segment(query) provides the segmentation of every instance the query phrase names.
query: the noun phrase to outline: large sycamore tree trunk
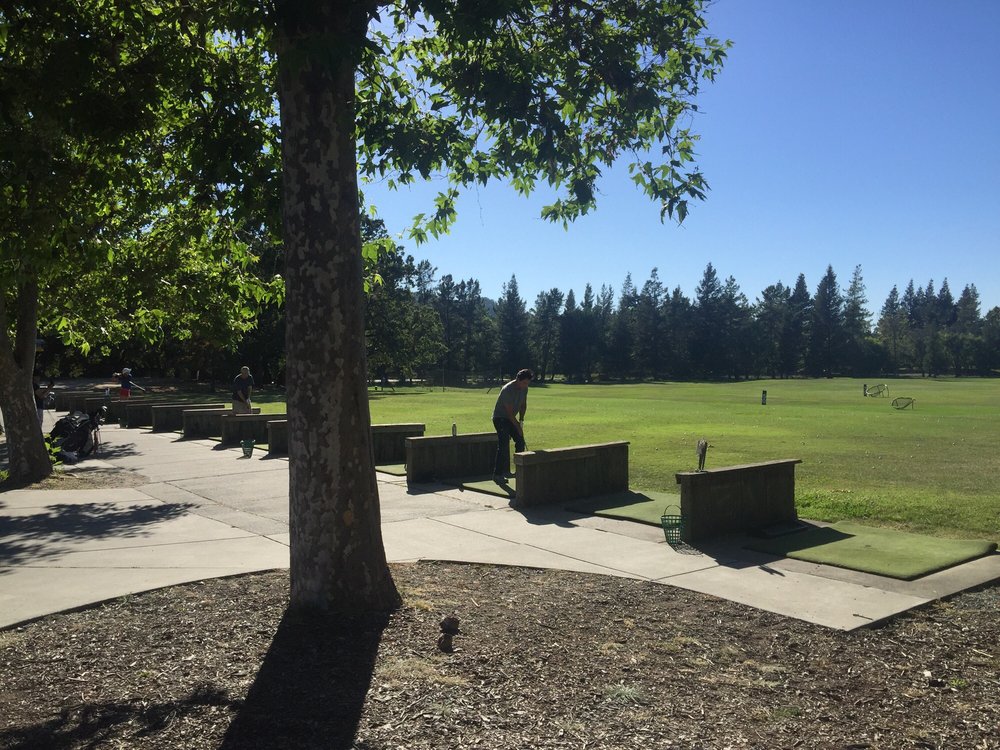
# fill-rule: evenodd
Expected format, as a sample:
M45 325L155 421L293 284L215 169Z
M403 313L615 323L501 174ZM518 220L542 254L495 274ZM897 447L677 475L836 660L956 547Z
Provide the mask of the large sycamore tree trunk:
M52 471L52 464L46 449L37 417L32 388L32 379L35 355L38 291L37 282L28 281L19 285L16 295L16 329L13 340L9 337L12 325L4 293L0 291L0 409L3 413L7 444L10 479L17 484L36 482L50 475Z
M291 571L291 607L349 613L392 610L400 603L386 560L380 526L380 510L371 443L364 340L362 267L355 138L355 61L367 29L368 14L363 6L349 1L294 0L278 4L277 27L283 173L283 229L286 258L286 372L289 430Z

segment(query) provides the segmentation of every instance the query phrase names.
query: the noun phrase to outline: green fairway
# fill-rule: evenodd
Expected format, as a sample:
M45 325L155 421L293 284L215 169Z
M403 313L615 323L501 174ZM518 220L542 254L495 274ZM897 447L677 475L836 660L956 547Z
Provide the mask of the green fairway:
M888 379L768 380L733 383L666 383L623 385L531 385L525 431L529 450L619 440L630 440L630 486L638 491L677 492L675 473L696 468L695 443L704 436L710 443L707 468L785 458L802 458L797 474L797 505L800 516L825 521L852 519L943 535L997 539L1000 518L1000 380L939 378ZM489 432L497 389L429 389L397 387L394 392L370 391L372 423L425 422L428 435L448 435L454 422L459 432ZM887 382L890 398L864 398L863 383ZM894 410L889 403L897 396L917 399L913 409ZM767 390L767 406L761 405L761 390Z

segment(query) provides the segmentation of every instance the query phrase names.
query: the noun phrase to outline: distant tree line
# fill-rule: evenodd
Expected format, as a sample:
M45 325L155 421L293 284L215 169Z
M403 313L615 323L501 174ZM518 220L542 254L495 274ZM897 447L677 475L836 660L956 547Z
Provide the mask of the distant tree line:
M902 293L894 286L875 317L869 309L860 265L855 270L843 289L830 266L812 293L802 273L791 287L776 281L750 302L732 275L722 280L709 262L691 299L678 286L668 290L655 267L639 288L627 274L618 292L604 283L597 292L587 283L581 296L554 287L539 293L530 307L521 295L515 275L506 282L497 301L483 296L479 280L442 275L426 260L418 261L391 242L381 220L362 216L362 233L366 244L385 248L367 262L366 339L369 375L374 382L419 380L455 385L498 381L526 366L535 370L537 378L551 381L558 376L572 382L660 379L732 379L916 374L993 375L1000 369L1000 306L981 316L979 294L974 284L966 285L956 300L946 280L917 287L911 279ZM138 341L107 362L93 357L85 366L83 356L63 349L58 342L40 358L54 360L52 371L102 372L127 361L143 373L232 379L241 364L249 365L260 383L283 382L285 323L281 307L261 305L253 330L233 331L232 349L201 345L201 335L183 339L167 336L155 348ZM280 249L271 246L261 253L264 275L280 271Z
M551 380L558 375L569 381L667 379L719 379L889 375L905 373L971 375L990 375L1000 368L1000 307L981 316L978 290L970 283L955 300L946 279L937 290L932 280L920 288L910 281L901 295L895 286L875 319L868 307L861 267L856 267L845 289L830 266L811 294L802 273L792 287L776 281L751 303L732 276L722 280L709 262L691 299L678 287L668 291L655 268L639 288L628 274L617 294L605 283L598 293L587 283L581 298L556 288L539 293L530 308L520 294L516 276L510 277L496 303L483 297L478 279L456 280L448 273L439 277L430 263L399 252L381 258L377 268L383 282L371 292L367 317L369 367L373 377L440 379L454 384L507 377L523 366L533 367L537 378Z

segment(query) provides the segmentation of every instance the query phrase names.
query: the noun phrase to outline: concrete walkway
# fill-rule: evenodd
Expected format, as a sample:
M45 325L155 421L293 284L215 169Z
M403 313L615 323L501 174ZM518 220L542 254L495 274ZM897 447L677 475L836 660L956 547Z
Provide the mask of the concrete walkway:
M268 458L259 450L248 460L238 448L223 449L215 441L183 441L176 435L106 426L99 454L71 469L78 472L111 468L135 473L136 487L64 491L20 490L0 494L0 628L42 616L128 594L195 580L288 567L288 460ZM403 478L378 474L385 548L390 562L429 559L550 568L635 578L697 591L832 628L848 630L868 625L938 598L1000 578L1000 555L996 554L910 582L773 557L744 549L740 537L726 538L682 554L665 544L661 529L640 524L581 515L556 508L523 512L510 508L506 499L438 484L408 488Z

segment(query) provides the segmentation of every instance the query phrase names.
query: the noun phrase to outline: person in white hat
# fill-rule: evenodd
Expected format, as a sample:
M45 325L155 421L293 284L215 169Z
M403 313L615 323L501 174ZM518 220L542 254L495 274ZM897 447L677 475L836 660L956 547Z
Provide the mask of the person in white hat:
M120 386L119 394L120 400L124 401L130 399L131 391L134 387L142 392L146 390L134 382L130 368L126 367L119 373L114 373L113 377L119 380Z

